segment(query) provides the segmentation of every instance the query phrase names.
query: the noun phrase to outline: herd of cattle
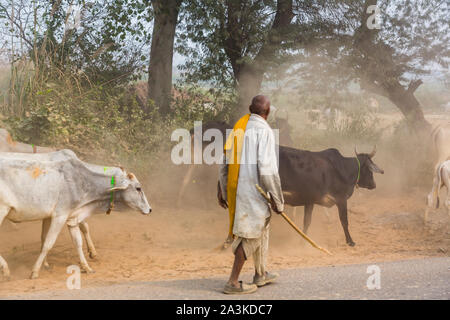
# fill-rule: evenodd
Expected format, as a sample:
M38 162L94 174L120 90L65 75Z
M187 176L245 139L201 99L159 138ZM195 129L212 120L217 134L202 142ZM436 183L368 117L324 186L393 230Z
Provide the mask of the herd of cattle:
M78 252L82 268L88 272L92 272L83 253L82 245L81 229L84 233L91 257L96 255L87 224L85 220L94 213L101 212L110 212L115 202L120 202L147 215L151 212L151 208L138 180L134 174L126 172L123 168L115 167L104 167L83 162L70 150L53 151L53 150L15 142L6 130L0 129L0 167L0 225L5 218L13 222L21 222L42 220L41 251L39 256L32 269L31 278L37 278L42 265L47 265L46 258L49 251L53 246L62 228L67 225L74 244ZM4 276L9 277L10 273L7 263L0 255L0 265Z
M279 145L279 171L285 203L291 207L304 206L304 214L303 229L306 234L311 222L312 212L315 204L325 207L337 206L342 227L345 235L346 241L349 246L354 246L355 244L350 235L348 228L347 201L353 194L355 187L373 189L377 186L372 173L385 173L373 161L376 152L376 148L369 154L357 152L355 147L355 157L344 157L337 149L329 149L318 152L313 152ZM445 203L450 214L450 182L449 178L450 142L450 127L438 126L432 132L430 138L436 152L437 158L433 183L433 188L428 197L428 206L425 212L425 222L429 211L434 205L439 206L439 191L442 186L447 186L447 199ZM202 132L211 129L217 129L221 132L225 142L227 134L233 127L227 123L222 121L211 121L202 125ZM195 166L191 166L187 172L183 181L178 198L179 204L194 173Z
M74 244L77 250L82 268L87 272L92 272L82 250L82 234L84 235L90 257L94 258L97 254L89 232L89 227L85 220L94 213L103 212L109 213L116 202L120 202L146 215L151 212L151 208L136 176L120 167L105 167L82 162L72 150L57 150L16 142L6 130L0 128L0 224L6 219L15 222L42 220L41 252L32 269L31 278L37 278L42 265L47 266L46 256L54 244L62 228L67 225ZM369 154L355 152L355 157L345 157L336 149L314 152L283 146L279 146L279 172L286 205L295 206L304 206L304 231L306 232L311 222L312 211L315 204L326 207L337 206L341 223L345 234L347 245L355 246L348 229L347 202L356 187L374 189L376 185L373 173L385 173L373 161L376 152L376 148ZM433 187L427 199L427 208L425 212L425 222L430 208L439 207L439 191L442 186L447 186L447 195L445 205L450 214L450 128L438 127L432 133L431 138L437 153ZM225 140L227 131L233 127L224 122L213 121L202 125L203 132L211 128L220 129ZM194 166L190 166L181 187L180 197L191 178ZM0 254L0 265L4 276L9 277L10 273L7 263Z

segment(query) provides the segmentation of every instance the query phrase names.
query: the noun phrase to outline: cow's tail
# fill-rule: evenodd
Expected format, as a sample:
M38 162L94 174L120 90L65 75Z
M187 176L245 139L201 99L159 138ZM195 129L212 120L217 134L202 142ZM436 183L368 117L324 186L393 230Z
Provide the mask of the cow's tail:
M435 151L437 150L436 141L436 136L439 134L441 127L442 126L438 125L431 131L431 134L432 144Z
M436 199L436 209L438 209L440 204L439 193L440 188L442 183L442 171L443 167L444 166L440 165L437 170L437 182L436 187L434 191L434 195Z
M434 137L437 133L441 127L441 125L436 125L435 129L434 127L433 130L431 131L431 135L434 139Z

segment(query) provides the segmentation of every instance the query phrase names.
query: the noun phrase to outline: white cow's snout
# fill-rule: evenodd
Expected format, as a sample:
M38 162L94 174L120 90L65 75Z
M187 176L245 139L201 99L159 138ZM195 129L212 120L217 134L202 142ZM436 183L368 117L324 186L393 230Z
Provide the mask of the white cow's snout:
M141 200L141 204L140 206L142 214L147 215L151 213L152 211L152 209L149 203L148 202L147 198L145 194L142 194Z
M147 210L143 210L142 213L144 215L148 215L152 212L152 208L150 207L149 206Z

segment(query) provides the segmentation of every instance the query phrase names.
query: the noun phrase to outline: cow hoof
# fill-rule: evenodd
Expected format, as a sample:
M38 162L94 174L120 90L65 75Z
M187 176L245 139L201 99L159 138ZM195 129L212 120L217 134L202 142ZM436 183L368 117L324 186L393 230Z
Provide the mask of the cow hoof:
M356 244L352 241L347 242L348 245L352 247L356 246L354 245Z
M9 269L5 268L3 270L3 278L7 281L11 280L10 272Z
M32 272L30 278L30 279L34 280L32 279L37 279L39 277L39 273L37 272Z
M95 273L95 272L92 268L88 267L82 267L81 271L82 273L91 274Z
M95 251L94 253L90 252L89 251L89 255L90 259L96 259L97 258L97 254Z
M43 267L47 270L51 270L52 268L47 262L43 264Z

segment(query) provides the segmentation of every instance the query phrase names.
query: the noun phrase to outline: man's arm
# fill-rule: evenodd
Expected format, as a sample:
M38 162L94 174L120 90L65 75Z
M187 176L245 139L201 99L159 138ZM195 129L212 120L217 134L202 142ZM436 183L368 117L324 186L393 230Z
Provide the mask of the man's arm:
M284 210L284 199L281 187L281 183L278 171L278 167L275 141L272 130L266 130L261 136L261 140L259 141L258 152L258 163L259 181L262 188L271 195L271 204L272 208L275 212L280 213Z
M283 212L284 208L284 199L283 194L281 188L281 184L280 179L278 175L270 176L261 176L260 182L263 189L270 194L271 202L271 206L273 210L277 213Z
M223 157L223 161L219 168L219 177L217 194L218 198L219 205L226 209L227 208L228 208L227 197L227 193L228 171L228 166L226 162L226 157L225 154Z

